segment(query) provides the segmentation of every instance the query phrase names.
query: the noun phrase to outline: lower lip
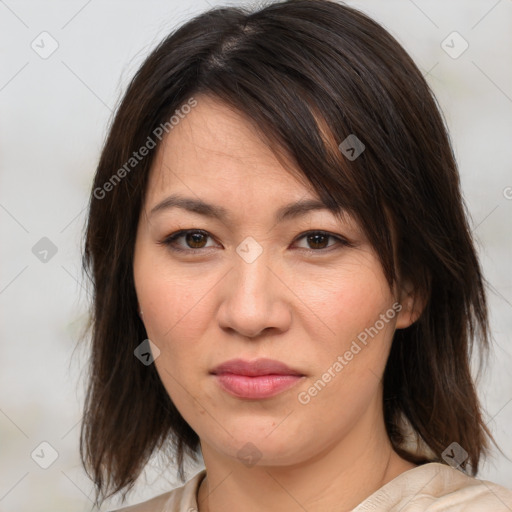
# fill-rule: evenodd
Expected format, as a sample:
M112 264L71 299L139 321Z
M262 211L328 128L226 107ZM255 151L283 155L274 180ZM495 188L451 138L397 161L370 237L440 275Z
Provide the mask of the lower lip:
M226 391L232 395L239 398L256 399L260 399L272 397L294 386L303 377L298 375L265 375L252 377L243 375L225 373L216 375L215 376L220 386Z

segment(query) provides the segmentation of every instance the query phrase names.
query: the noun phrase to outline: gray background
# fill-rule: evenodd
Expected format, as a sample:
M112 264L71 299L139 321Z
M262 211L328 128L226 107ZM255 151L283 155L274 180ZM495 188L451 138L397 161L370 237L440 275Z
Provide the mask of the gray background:
M218 2L209 1L37 1L0 0L0 258L0 305L2 317L0 334L0 511L90 511L92 486L81 469L78 456L78 436L84 385L83 373L87 352L75 344L87 315L87 296L81 284L80 251L88 194L109 119L127 83L149 51L175 26ZM502 448L482 468L479 477L512 487L512 379L511 370L512 294L511 251L512 175L510 166L512 146L512 0L434 0L348 1L381 22L408 50L433 87L447 119L461 171L462 184L489 287L490 307L495 344L488 371L478 383L488 425ZM155 459L149 466L131 498L133 503L167 490L176 483L173 467L161 474ZM58 252L37 255L31 250L44 236L51 240ZM37 465L51 462L51 448L38 446L44 441L49 443L59 456L47 470ZM39 55L52 49L50 44L58 44L56 51L45 59ZM52 36L39 36L44 30Z

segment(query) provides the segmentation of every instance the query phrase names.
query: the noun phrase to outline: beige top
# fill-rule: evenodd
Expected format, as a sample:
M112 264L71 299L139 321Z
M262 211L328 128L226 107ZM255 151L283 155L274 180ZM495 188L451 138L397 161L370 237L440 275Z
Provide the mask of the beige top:
M491 482L472 478L448 465L437 463L427 463L402 473L379 489L357 506L352 512L365 512L369 511L394 512L512 512L512 490L506 488ZM139 504L117 510L119 512L197 512L197 490L207 471L202 470L183 486Z

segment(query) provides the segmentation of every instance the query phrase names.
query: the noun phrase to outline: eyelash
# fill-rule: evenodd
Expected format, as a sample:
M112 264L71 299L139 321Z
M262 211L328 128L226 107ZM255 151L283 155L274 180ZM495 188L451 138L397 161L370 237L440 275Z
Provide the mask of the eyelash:
M176 240L188 234L193 233L204 235L209 238L213 238L208 232L200 229L188 229L184 230L180 230L174 233L173 233L157 243L167 247L174 252L185 253L197 253L203 250L211 249L211 247L199 248L192 248L184 249L173 244ZM317 235L324 236L335 239L341 247L353 247L353 244L341 237L325 231L319 230L314 230L303 233L296 238L295 241L300 240L308 236ZM332 250L333 245L318 249L314 249L298 248L301 250L311 253L317 253Z

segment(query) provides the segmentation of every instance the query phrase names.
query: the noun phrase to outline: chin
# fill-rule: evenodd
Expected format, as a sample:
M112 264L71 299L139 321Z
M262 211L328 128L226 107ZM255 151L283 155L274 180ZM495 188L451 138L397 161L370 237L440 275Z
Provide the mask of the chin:
M238 460L248 467L256 466L288 466L300 463L313 456L319 448L314 446L311 439L303 439L299 436L296 427L285 426L286 421L280 426L283 417L271 421L268 417L259 420L253 416L252 418L238 419L234 421L224 421L221 437L211 438L212 433L219 433L218 429L205 428L209 432L209 436L201 437L209 445L224 456Z

